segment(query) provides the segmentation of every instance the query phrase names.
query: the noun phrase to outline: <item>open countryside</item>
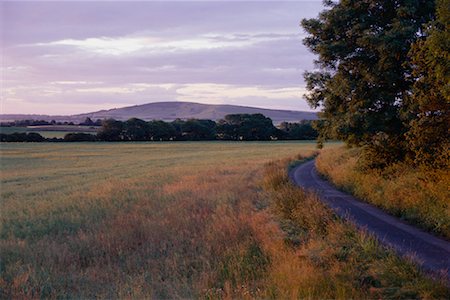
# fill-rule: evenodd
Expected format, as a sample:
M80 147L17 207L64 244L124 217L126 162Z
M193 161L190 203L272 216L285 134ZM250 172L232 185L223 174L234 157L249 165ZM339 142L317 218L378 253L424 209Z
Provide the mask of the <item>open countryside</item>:
M0 30L2 41L0 136L0 299L450 299L450 104L450 0L404 0L307 1L40 2L0 2Z
M69 144L2 144L2 253L3 275L2 288L9 296L90 298L96 296L107 298L148 296L157 298L226 297L288 298L293 297L338 297L350 298L411 295L443 297L447 291L444 282L440 284L429 279L411 262L403 260L377 243L373 238L338 220L313 196L304 197L288 180L285 170L288 162L301 160L314 154L316 146L311 142L244 143L221 142L78 144L76 150ZM379 281L377 290L367 289L365 283L355 285L361 276ZM326 149L334 149L337 145L326 145Z

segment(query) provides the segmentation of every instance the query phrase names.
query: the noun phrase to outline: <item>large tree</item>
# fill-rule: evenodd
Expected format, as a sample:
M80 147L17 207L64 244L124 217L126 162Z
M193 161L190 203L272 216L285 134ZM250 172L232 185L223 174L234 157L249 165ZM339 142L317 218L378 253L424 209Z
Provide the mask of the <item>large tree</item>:
M306 96L310 106L323 108L321 115L324 121L320 127L321 137L337 138L345 141L349 144L362 146L367 145L389 160L399 159L404 153L402 149L406 128L400 113L404 105L404 99L411 91L412 82L409 65L405 64L412 43L422 35L422 25L432 18L434 10L434 0L342 0L337 3L330 1L324 1L328 8L315 19L304 19L301 24L308 34L303 43L319 57L316 61L318 71L304 73L309 92Z
M426 28L427 37L416 42L410 52L412 66L413 70L412 74L415 81L412 95L407 110L410 128L407 134L407 139L413 152L415 164L436 168L447 167L449 162L449 155L450 95L450 0L437 0L436 20L430 22Z

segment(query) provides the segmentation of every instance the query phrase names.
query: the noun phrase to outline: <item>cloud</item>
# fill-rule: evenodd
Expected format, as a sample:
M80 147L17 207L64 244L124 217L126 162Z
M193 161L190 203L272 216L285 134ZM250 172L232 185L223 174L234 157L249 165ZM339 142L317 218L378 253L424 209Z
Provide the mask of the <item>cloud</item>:
M208 103L224 103L270 107L297 109L308 108L302 98L304 87L302 72L313 67L313 57L300 42L304 34L298 25L301 18L315 16L322 7L318 2L282 2L129 2L41 2L37 3L3 2L0 17L3 30L2 113L22 113L34 110L44 113L78 113L82 109L91 111L100 107L107 108L159 101L190 101Z

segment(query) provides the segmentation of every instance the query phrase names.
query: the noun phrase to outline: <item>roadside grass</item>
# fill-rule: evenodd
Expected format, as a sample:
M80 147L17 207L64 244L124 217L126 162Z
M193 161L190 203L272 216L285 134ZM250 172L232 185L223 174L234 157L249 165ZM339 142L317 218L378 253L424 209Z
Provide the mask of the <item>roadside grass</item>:
M272 288L272 298L283 299L303 298L312 299L407 299L426 298L443 299L448 297L450 291L446 287L446 279L442 278L434 281L424 275L413 262L398 257L395 253L379 244L371 235L336 217L316 196L293 186L288 177L285 168L289 163L288 159L269 163L266 167L263 185L269 194L271 211L276 215L285 233L285 245L290 246L282 255L273 254L271 269L268 275Z
M360 149L339 148L326 149L318 156L316 164L318 171L329 179L338 187L365 201L372 203L396 216L450 240L450 193L449 188L450 170L441 170L433 171L416 169L404 163L394 165L382 171L376 170L364 170L358 167L358 160L360 156Z
M339 220L312 195L306 195L289 182L286 170L289 160L279 160L290 156L301 160L314 154L314 144L293 142L253 143L195 142L191 143L80 143L59 145L51 144L9 144L1 146L1 171L0 298L157 298L164 299L187 298L221 299L350 298L444 298L449 292L441 283L425 278L413 264L400 259L379 246L374 239Z

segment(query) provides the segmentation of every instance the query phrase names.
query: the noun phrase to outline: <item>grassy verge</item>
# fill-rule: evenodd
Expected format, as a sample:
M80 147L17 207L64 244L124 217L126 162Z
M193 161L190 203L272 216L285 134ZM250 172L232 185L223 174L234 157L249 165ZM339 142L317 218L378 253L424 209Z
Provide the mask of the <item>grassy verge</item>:
M317 159L317 167L319 172L324 175L338 187L365 201L372 203L398 217L444 237L450 240L450 207L449 203L450 195L448 184L450 180L450 174L448 170L442 171L418 170L406 164L394 165L382 171L361 169L358 165L360 149L347 149L342 147L324 150Z
M271 209L278 218L286 234L286 245L290 246L281 260L277 261L278 254L273 254L274 259L268 276L272 286L272 297L281 299L304 298L323 299L378 298L444 298L448 296L449 291L445 286L445 279L437 283L425 277L412 262L400 258L392 252L378 244L376 240L365 232L358 231L351 225L339 219L313 194L308 194L293 186L286 175L285 167L289 161L279 161L268 164L264 179L264 185L270 196Z

